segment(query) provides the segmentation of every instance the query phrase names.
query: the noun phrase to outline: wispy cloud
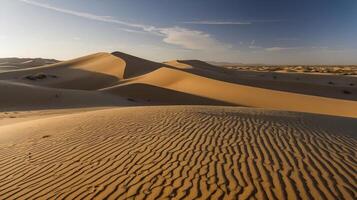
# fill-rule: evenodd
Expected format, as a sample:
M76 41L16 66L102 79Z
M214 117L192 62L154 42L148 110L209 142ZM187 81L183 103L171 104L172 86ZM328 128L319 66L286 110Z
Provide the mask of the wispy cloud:
M249 46L250 49L259 49L263 47L257 46L255 44L255 40L252 40Z
M174 44L189 49L197 50L218 49L223 49L230 48L230 46L222 43L215 39L210 35L206 33L199 31L178 27L171 27L169 28L162 28L160 29L160 33L164 34L166 36L163 41L170 44Z
M109 23L113 23L141 29L148 31L152 31L154 28L153 26L149 26L141 24L130 23L125 21L118 20L114 18L111 16L107 16L97 15L85 12L76 11L62 8L49 5L49 4L40 3L36 1L30 0L19 0L25 3L55 11L75 16L92 20L100 21Z
M324 46L313 46L310 48L315 49L327 49L330 47Z
M296 38L278 38L274 40L277 41L297 41L301 39Z
M132 29L124 28L118 28L118 30L124 31L130 33L146 34L148 34L148 32L146 31Z
M294 50L300 49L303 47L271 47L269 48L265 48L266 51L275 52L275 51L279 51Z
M189 21L185 22L182 23L186 24L193 24L210 25L248 25L252 23L250 22L245 22L241 21L243 22L237 21Z
M228 21L204 20L199 20L195 21L186 21L181 23L187 24L204 25L250 25L256 23L266 23L281 22L286 20L255 20L237 21Z
M111 16L106 16L98 15L90 13L78 11L53 6L48 4L40 3L36 1L32 0L19 0L28 4L39 7L70 15L87 19L92 20L121 25L129 27L130 28L122 28L121 30L129 32L142 33L144 32L153 34L162 37L164 42L170 44L176 45L188 49L197 50L218 49L225 49L231 47L217 40L209 34L204 32L185 28L177 27L168 27L162 28L149 25L132 23L116 19Z

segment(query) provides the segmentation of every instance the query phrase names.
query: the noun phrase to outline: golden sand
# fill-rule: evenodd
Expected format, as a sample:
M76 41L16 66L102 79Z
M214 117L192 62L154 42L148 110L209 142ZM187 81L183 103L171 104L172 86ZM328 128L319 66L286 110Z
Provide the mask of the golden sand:
M111 53L99 53L72 60L39 67L16 70L0 73L0 199L190 199L357 199L357 193L357 139L357 100L354 86L350 83L357 80L350 77L342 78L337 75L323 76L302 73L291 75L287 73L271 80L269 72L247 72L240 74L199 61L172 61L164 63L156 63L119 52ZM331 80L339 85L330 85Z

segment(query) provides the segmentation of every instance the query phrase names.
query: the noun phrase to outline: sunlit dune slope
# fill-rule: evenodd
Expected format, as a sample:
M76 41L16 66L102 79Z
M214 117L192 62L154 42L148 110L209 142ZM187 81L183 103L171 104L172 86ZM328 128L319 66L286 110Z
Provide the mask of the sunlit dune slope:
M152 71L162 64L153 62L118 52L111 53L99 53L55 64L21 70L0 74L0 79L15 79L18 81L39 85L60 88L90 90L94 90L110 86L116 84L120 80L134 76L143 74L148 71ZM28 76L34 76L44 74L46 78L39 80L29 80Z
M0 74L0 79L16 79L21 82L52 87L74 89L92 90L115 84L119 79L123 78L125 63L126 62L108 53L99 53L55 64L21 70L18 70L2 74ZM41 80L30 80L26 79L26 76L36 75L40 73L49 77ZM54 78L50 76L55 76Z
M335 117L254 109L229 107L189 106L162 106L152 107L121 108L75 114L43 119L0 127L0 196L4 199L36 199L41 198L92 199L123 199L127 198L154 199L333 199L356 199L357 143L356 137L357 127L356 119L346 119Z
M222 105L226 104L284 110L316 113L342 116L357 117L357 101L352 101L313 96L265 89L226 82L200 76L180 70L163 67L162 68L127 81L123 84L103 89L105 91L112 93L141 99L145 98L169 104L180 104L181 101L186 102L186 98L171 98L170 91L176 91L180 93L203 98L207 100L200 103L204 104L211 104L213 99L217 103L218 101ZM150 89L150 94L145 93L146 89Z

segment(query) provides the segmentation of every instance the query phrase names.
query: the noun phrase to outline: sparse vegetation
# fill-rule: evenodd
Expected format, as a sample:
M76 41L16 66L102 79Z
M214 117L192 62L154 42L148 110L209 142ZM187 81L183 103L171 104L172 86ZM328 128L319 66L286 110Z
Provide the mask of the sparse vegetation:
M347 90L343 90L343 93L346 94L351 94L351 92Z
M24 79L35 81L38 80L42 80L48 78L58 78L58 76L54 75L47 74L41 73L37 73L39 74L29 75L25 76Z
M306 65L254 65L237 64L237 65L231 64L233 65L224 65L223 67L230 69L237 70L251 71L270 72L282 72L284 71L290 73L297 73L301 72L306 73L326 73L330 74L347 75L357 75L357 66L353 65L340 65L336 66L328 65L310 65L312 66Z

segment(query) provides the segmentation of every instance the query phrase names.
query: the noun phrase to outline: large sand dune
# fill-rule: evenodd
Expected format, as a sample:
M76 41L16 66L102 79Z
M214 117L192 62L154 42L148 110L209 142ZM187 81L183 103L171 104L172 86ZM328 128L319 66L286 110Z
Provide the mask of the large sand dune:
M119 80L132 77L136 75L140 75L164 65L118 52L111 53L100 53L94 54L71 60L49 65L38 67L12 71L0 74L0 79L5 79L10 80L15 79L22 82L59 88L89 90L95 90L117 84ZM29 80L29 76L41 75L42 74L47 75L47 78L37 81Z
M91 55L68 61L58 63L51 65L47 65L39 67L13 71L0 74L0 78L9 80L14 79L22 82L39 85L59 88L89 90L92 90L116 84L119 79L123 78L125 66L125 62L118 58L107 53L100 53ZM49 76L44 79L40 80L30 80L26 78L32 75L35 76L39 74L43 74Z
M283 110L308 112L332 115L355 117L357 116L357 102L353 101L307 95L266 89L230 83L200 76L172 68L163 67L145 75L127 81L123 84L103 89L105 91L116 94L127 95L136 98L146 98L153 99L143 95L150 86L152 96L156 96L157 100L163 103L180 104L180 99L173 99L168 102L168 96L171 96L167 90L175 91L207 99L200 104L211 104L212 100L228 104ZM152 86L155 86L156 90L152 89ZM166 89L164 92L162 88ZM185 102L187 99L183 99Z
M356 199L357 170L356 145L357 121L352 119L262 110L227 107L208 107L178 106L176 107L141 107L103 110L43 119L0 127L0 157L0 196L5 199L52 198L66 198L129 199L135 197L139 199L194 199L198 198L225 199Z
M281 73L259 72L240 72L225 69L196 60L182 61L178 60L161 63L154 62L119 52L109 53L99 53L59 63L5 72L0 73L0 199L91 199L306 199L357 199L357 158L356 154L357 134L357 100L356 77L350 76Z
M340 94L352 97L352 99L336 98L332 92L330 96L328 91L324 96L305 94L301 91L297 93L253 86L242 84L234 80L227 69L223 69L198 60L168 62L164 64L157 63L119 52L111 53L99 53L55 64L4 73L0 73L0 79L21 82L28 84L67 89L88 90L98 90L112 94L137 99L143 102L149 102L157 104L200 104L223 105L235 105L304 112L351 117L357 117L357 103L353 99L356 95L354 90L345 90L346 94ZM281 82L277 81L276 84L299 88L282 78ZM304 88L311 88L317 91L321 91L321 85L311 83ZM249 82L263 83L258 79L254 79ZM237 76L240 81L245 79Z

